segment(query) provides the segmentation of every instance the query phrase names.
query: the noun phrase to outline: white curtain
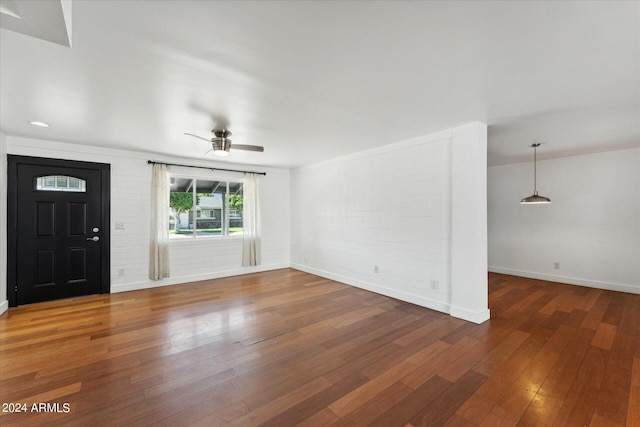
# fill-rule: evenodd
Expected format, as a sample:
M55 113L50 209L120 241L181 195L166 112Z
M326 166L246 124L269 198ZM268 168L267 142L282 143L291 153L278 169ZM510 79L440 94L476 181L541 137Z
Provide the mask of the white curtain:
M261 237L260 226L259 180L255 173L246 173L243 180L243 227L244 231L243 248L243 257L242 266L253 266L260 265L260 241Z
M152 280L159 280L163 278L169 277L169 226L169 179L167 165L161 164L154 164L152 174L151 203L151 221L150 244L149 277Z

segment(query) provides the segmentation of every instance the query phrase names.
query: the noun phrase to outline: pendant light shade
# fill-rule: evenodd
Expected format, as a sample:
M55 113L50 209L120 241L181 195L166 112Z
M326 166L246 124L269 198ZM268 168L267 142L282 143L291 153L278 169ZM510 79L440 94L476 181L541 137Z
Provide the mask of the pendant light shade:
M534 194L521 200L520 204L547 204L552 202L549 198L543 196L539 196L536 191Z
M546 197L538 195L537 188L537 163L536 152L537 148L542 144L539 143L535 143L530 146L534 149L534 192L531 196L524 198L519 202L522 204L547 204L552 203L550 199Z

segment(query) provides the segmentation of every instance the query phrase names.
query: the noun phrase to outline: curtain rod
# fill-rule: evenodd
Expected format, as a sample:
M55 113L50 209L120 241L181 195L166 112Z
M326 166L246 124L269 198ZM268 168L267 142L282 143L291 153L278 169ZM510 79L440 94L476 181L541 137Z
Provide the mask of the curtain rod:
M170 166L176 166L202 169L233 172L247 173L251 173L259 175L263 175L266 176L266 172L247 171L241 170L228 169L211 167L207 167L190 165L170 163L157 161L148 160L148 164L162 164Z

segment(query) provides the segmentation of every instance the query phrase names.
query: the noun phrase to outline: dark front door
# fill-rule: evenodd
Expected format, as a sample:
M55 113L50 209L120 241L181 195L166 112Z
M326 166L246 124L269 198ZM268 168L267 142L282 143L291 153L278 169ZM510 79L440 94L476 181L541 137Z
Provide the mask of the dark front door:
M9 298L11 305L24 304L99 293L109 291L108 261L109 257L109 232L108 195L109 165L15 156L9 156L10 192L9 214L10 233L9 264L10 268L9 295L14 282L14 298ZM11 228L12 221L15 226L15 233Z

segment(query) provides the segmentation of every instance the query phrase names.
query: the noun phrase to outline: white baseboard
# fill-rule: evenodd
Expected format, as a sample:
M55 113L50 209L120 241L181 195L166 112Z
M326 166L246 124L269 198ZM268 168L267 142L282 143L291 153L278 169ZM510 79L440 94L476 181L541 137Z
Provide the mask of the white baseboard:
M588 287L600 289L616 291L636 294L640 294L640 286L613 283L590 280L570 277L550 275L541 273L510 269L501 267L489 266L488 270L492 272L529 278L561 283Z
M428 298L400 291L341 275L314 268L304 265L292 263L290 267L299 270L342 283L360 288L369 291L414 304L437 311L450 314L450 305L445 303Z
M5 300L0 303L0 315L1 315L8 310L8 300Z
M481 312L473 312L466 309L454 306L451 306L450 313L451 316L465 320L473 323L480 324L490 319L490 311L488 308L480 311Z
M135 290L147 289L184 283L215 279L254 273L280 269L289 267L289 263L279 263L277 264L262 265L253 267L244 267L236 269L204 274L193 275L177 277L172 277L156 281L151 280L115 285L111 285L111 293L117 293Z

